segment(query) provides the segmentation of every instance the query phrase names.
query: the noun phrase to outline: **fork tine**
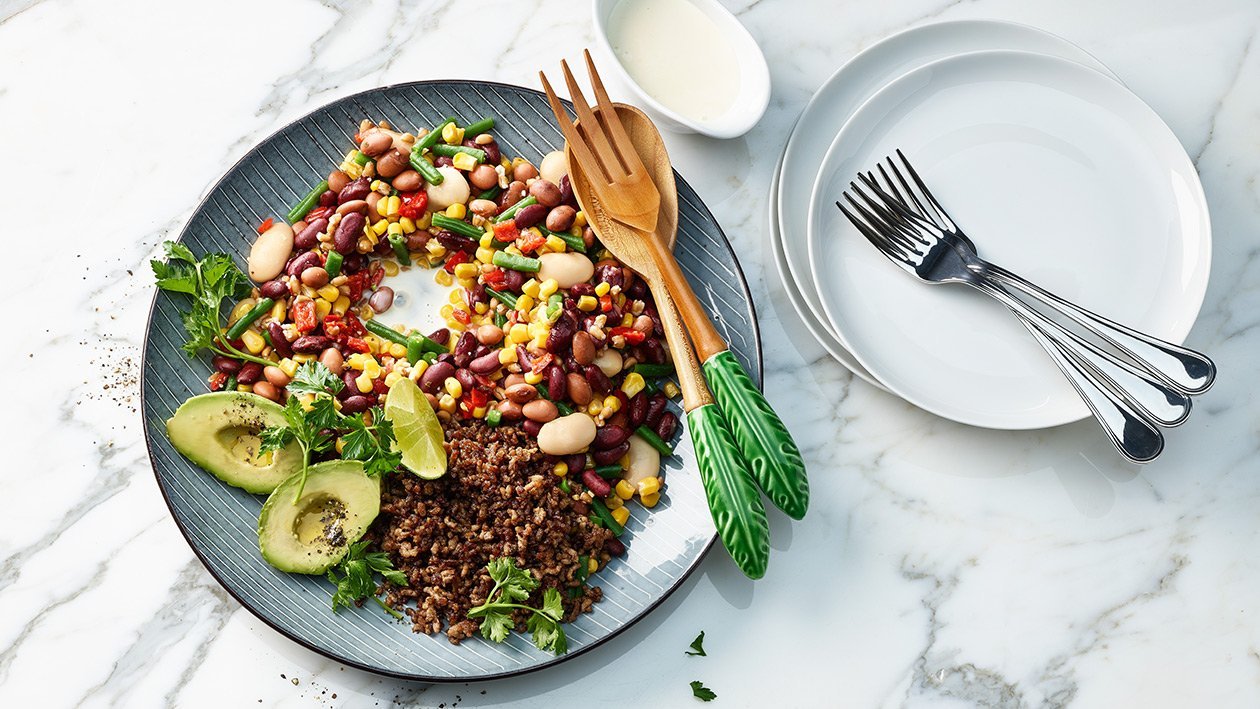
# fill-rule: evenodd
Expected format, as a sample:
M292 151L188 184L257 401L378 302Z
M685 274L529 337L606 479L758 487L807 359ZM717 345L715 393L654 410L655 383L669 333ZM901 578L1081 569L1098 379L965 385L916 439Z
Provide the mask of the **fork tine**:
M644 172L645 168L607 93L588 49L584 49L584 58L600 114L599 118L610 135L613 148L617 156L627 173Z
M867 223L874 229L882 234L885 238L896 242L902 246L917 253L920 249L911 239L907 237L903 229L894 217L890 220L874 212L869 207L858 203L849 192L845 191L843 195L853 208L864 217ZM859 193L859 197L865 197Z
M917 186L919 191L946 228L952 231L957 231L956 226L940 204L932 194L901 150L897 148L895 152L901 163ZM888 160L894 171L900 177L899 171L890 156Z
M627 174L625 169L617 157L602 127L587 103L575 78L566 61L562 60L561 65L575 111L581 125L578 130L585 135L603 167L613 183L623 179Z
M850 185L853 192L862 199L865 205L878 216L886 229L898 232L904 236L925 246L930 246L931 242L923 237L918 231L907 224L910 220L898 209L899 205L894 201L890 201L878 193L874 197L855 183L851 181ZM860 179L866 177L859 174Z
M885 234L874 228L845 208L838 200L836 205L873 246L887 257L894 260L913 265L913 260L904 248L889 240Z
M544 72L539 72L540 79L553 112L569 146L574 152L579 162L586 170L589 177L597 177L592 173L596 170L601 171L598 177L608 184L612 184L613 180L603 169L600 163L591 152L584 139L578 132L566 112L562 103L552 88Z
M904 178L892 163L891 158L885 158L897 179L893 179L882 163L876 166L883 179L883 183L887 186L892 193L906 205L914 204L921 216L925 216L939 226L944 226L935 218L935 210L925 206L916 193L906 182Z
M886 209L898 215L903 219L921 227L939 229L936 225L924 216L913 211L902 201L891 195L869 174L859 174L859 177L875 195ZM920 235L915 237L927 243Z

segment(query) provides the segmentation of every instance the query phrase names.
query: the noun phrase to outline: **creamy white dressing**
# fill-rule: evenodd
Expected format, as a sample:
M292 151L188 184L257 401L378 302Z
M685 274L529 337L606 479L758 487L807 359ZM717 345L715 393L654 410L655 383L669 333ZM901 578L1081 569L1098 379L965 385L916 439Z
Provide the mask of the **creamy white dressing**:
M739 91L740 75L739 62L731 41L715 21L687 0L623 0L613 9L608 21L608 38L613 51L622 65L638 85L667 108L695 120L706 121L719 117L734 103Z

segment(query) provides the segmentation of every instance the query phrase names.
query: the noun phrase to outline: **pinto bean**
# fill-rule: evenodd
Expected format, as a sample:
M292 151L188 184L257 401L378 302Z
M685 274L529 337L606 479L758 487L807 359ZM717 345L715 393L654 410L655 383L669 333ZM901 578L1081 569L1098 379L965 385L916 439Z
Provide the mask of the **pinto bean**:
M493 345L497 344L503 340L504 334L503 330L494 324L486 324L479 327L476 331L475 335L478 341L484 345Z
M534 196L540 204L548 208L555 207L561 203L561 197L559 188L553 183L547 180L539 179L529 184L528 190L530 195Z
M401 192L413 192L420 189L423 181L419 173L413 169L407 169L400 173L392 179L391 184L394 188Z
M533 165L527 162L522 162L513 167L512 174L512 179L517 181L524 182L536 178L539 174L537 168Z
M584 331L579 331L574 334L571 342L573 358L580 364L585 366L591 364L595 361L596 351L594 340L590 334Z
M558 415L558 409L554 403L545 399L535 399L522 406L522 411L527 419L541 423L545 423L555 419Z
M329 280L329 275L326 269L320 266L314 266L303 269L299 277L302 283L307 286L318 289L328 284Z
M337 208L336 213L343 215L353 212L357 212L365 214L369 211L369 204L365 199L349 200L342 204Z
M291 381L291 377L277 366L272 365L263 368L263 376L268 382L277 387L284 387Z
M488 218L498 213L498 207L494 201L487 199L482 199L478 198L471 201L468 206L468 209L475 214Z
M579 406L587 406L593 398L593 393L590 385L584 376L575 372L571 372L566 374L568 398L575 404Z
M396 148L392 148L376 160L376 171L379 176L386 179L392 179L408 169L410 169L409 159L408 155Z
M497 172L491 164L481 164L474 168L468 175L469 182L474 186L481 190L489 189L498 184L498 176Z
M521 405L509 400L503 400L496 405L496 408L500 413L503 419L509 421L519 421L523 416Z
M550 152L544 156L540 162L538 172L540 177L554 183L558 183L562 176L566 176L569 171L568 161L563 151L556 151Z
M350 181L349 176L344 172L340 170L333 170L328 176L327 181L329 186L329 190L335 192L340 192Z
M362 135L359 150L370 157L376 157L385 153L393 144L393 136L383 131L377 130L371 130Z
M340 351L334 347L329 347L322 351L319 357L319 361L334 374L341 376L344 370L344 358Z
M576 211L573 207L566 205L560 205L551 209L546 218L545 223L548 230L556 232L568 231L573 225L576 215Z
M280 397L280 393L279 389L266 380L254 382L252 389L253 393L273 401L278 401Z
M534 386L522 381L522 382L514 384L505 389L505 395L511 400L519 404L525 404L537 398L538 392Z
M499 196L497 202L500 209L512 206L522 199L526 191L526 187L524 181L513 181L508 186Z

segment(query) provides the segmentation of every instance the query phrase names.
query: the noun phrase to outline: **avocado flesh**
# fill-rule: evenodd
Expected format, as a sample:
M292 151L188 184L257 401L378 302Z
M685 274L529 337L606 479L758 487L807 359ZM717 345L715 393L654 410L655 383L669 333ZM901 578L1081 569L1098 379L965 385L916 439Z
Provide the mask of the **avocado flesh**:
M264 427L286 425L282 407L272 401L251 393L230 391L211 393L192 397L185 401L167 422L167 432L173 446L183 455L224 482L256 494L267 494L301 468L303 456L300 445L293 441L278 451L261 453L261 442L258 435Z
M321 575L344 557L350 545L360 539L380 511L380 483L378 478L367 475L359 461L336 460L310 466L304 487L300 471L285 481L272 492L261 510L258 530L260 550L264 559L281 571ZM294 500L300 487L303 493Z

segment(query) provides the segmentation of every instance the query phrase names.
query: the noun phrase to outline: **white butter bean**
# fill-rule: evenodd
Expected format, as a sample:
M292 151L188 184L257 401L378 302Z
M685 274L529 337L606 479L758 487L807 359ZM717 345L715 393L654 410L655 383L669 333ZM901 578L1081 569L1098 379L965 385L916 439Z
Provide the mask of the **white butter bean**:
M544 156L539 165L539 176L543 179L558 185L561 177L569 173L569 167L563 151L553 151Z
M623 369L623 358L620 352L610 347L602 350L598 353L593 363L609 378L615 377Z
M642 480L658 476L660 469L660 453L650 444L638 435L633 435L629 440L629 466L623 477L630 485L635 486Z
M248 259L249 276L256 282L264 282L272 279L280 274L293 250L294 234L290 225L282 222L274 225L258 236L251 249Z
M542 426L537 437L539 449L543 452L552 455L568 455L581 452L587 449L596 436L596 426L592 417L585 413L578 412L549 421Z
M540 282L549 279L555 279L560 289L567 289L579 283L587 282L594 275L594 265L586 255L574 252L544 253L539 258L541 265L537 277Z
M435 185L427 185L428 209L432 211L444 210L451 205L458 203L462 204L468 201L470 194L470 187L464 175L456 168L449 166L444 166L436 169L444 176L442 183Z

